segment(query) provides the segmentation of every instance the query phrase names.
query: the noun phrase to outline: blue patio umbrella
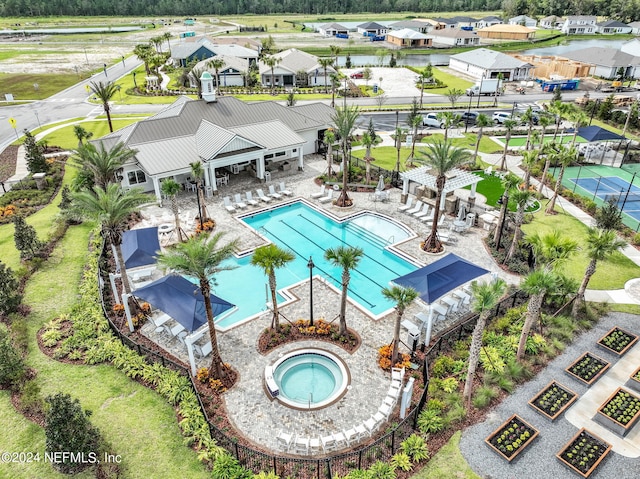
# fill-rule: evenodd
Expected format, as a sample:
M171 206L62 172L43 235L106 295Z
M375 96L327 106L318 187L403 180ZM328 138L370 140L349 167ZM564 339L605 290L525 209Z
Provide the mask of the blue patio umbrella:
M587 126L578 128L578 136L579 136L590 142L613 140L620 140L625 138L611 131L598 126ZM570 129L566 132L573 134L574 130Z
M160 247L157 227L145 228L125 231L122 236L122 244L121 246L126 268L134 268L154 264L156 263L156 256L160 250Z
M135 290L132 294L167 314L184 326L187 331L192 332L207 323L204 298L198 286L180 275L168 275L139 289ZM210 294L214 318L226 311L236 306L216 296Z
M406 275L393 279L392 282L407 287L411 287L418 291L420 298L429 304L461 285L477 277L490 272L454 254L448 254L448 255L431 264L418 269Z

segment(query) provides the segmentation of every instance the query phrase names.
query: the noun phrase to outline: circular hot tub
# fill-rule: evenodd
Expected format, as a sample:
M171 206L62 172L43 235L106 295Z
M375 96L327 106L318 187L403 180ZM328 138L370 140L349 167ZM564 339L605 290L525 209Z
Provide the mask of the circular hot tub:
M291 352L282 356L272 365L267 367L265 371L265 378L269 392L283 404L296 409L313 410L320 409L333 403L345 394L349 383L349 375L345 364L339 357L327 351L318 349L304 349Z

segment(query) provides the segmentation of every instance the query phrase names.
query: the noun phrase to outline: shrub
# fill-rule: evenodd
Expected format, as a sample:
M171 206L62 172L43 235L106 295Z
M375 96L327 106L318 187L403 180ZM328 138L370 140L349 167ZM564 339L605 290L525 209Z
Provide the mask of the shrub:
M486 386L481 386L476 392L473 398L472 402L475 407L481 409L486 407L490 404L492 400L498 396L498 391L494 387Z
M394 455L391 459L391 465L393 468L400 469L404 471L409 471L412 467L411 458L405 452L401 452Z
M0 261L0 316L6 316L17 311L22 300L22 296L19 292L19 284L12 270Z
M21 356L14 346L11 339L9 332L4 324L0 324L0 385L14 388L23 379L26 369Z
M505 362L502 355L500 350L498 348L491 346L486 346L481 348L479 357L482 365L485 371L490 372L500 372L504 371L505 366Z
M23 413L37 415L42 413L44 404L39 384L34 380L30 380L25 382L22 386L19 397L19 402L20 408Z
M635 233L632 239L632 243L635 247L636 246L640 245L640 233Z
M396 474L393 467L388 463L379 460L370 466L369 471L371 479L396 479Z
M434 377L442 378L452 373L453 371L455 360L449 356L444 355L439 357L434 361L431 372Z
M61 451L74 453L70 456L63 456L62 461L53 464L54 468L64 473L76 473L86 468L89 464L81 460L82 456L87 457L98 452L100 441L100 432L89 422L90 411L82 410L79 401L66 394L58 393L58 394L46 397L46 401L49 407L46 417L45 433L46 437L46 452L51 453Z
M425 409L420 413L417 424L419 429L423 434L436 433L442 431L444 428L444 421L442 417L438 411Z
M413 434L401 443L401 447L402 451L410 457L414 462L418 462L429 458L429 453L427 444L423 437L416 434Z

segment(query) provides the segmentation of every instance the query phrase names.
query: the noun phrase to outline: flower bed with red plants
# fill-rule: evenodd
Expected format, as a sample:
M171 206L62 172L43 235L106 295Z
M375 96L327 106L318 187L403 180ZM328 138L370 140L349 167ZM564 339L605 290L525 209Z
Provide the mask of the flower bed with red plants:
M564 370L570 375L589 385L593 384L610 366L608 362L588 352L586 353Z
M486 444L493 450L506 460L510 462L518 456L537 436L539 432L525 421L516 415L514 415L506 421L488 437L485 440Z
M536 397L529 401L529 405L544 416L552 420L557 419L577 398L577 394L564 386L561 385L555 381L551 381Z
M605 336L599 339L597 344L609 351L621 356L627 352L635 343L638 339L638 336L629 333L617 327L613 327Z
M556 456L559 460L571 470L586 478L595 470L611 449L611 445L607 443L583 428L578 432Z

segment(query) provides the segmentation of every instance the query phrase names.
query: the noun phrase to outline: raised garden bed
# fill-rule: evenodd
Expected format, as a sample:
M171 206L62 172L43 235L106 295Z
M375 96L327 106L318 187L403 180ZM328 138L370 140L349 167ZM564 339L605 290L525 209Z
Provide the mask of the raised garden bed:
M608 429L623 437L626 435L640 418L640 398L632 393L621 388L618 388L603 404L598 410L594 419Z
M613 327L608 333L598 340L597 344L606 350L618 355L621 356L627 352L636 342L639 337L626 331L625 331L618 327Z
M534 428L522 419L516 415L514 415L506 421L488 437L485 440L486 444L500 456L509 462L513 461L538 435L539 431Z
M626 384L626 386L635 391L640 393L640 367L631 375Z
M578 432L556 456L564 465L581 476L587 478L595 470L611 449L612 446L583 428Z
M556 419L577 399L578 395L569 389L553 380L539 392L534 398L529 401L529 405L535 410L552 421Z
M577 379L590 386L609 368L610 363L587 351L586 353L569 366L565 370L569 375Z

